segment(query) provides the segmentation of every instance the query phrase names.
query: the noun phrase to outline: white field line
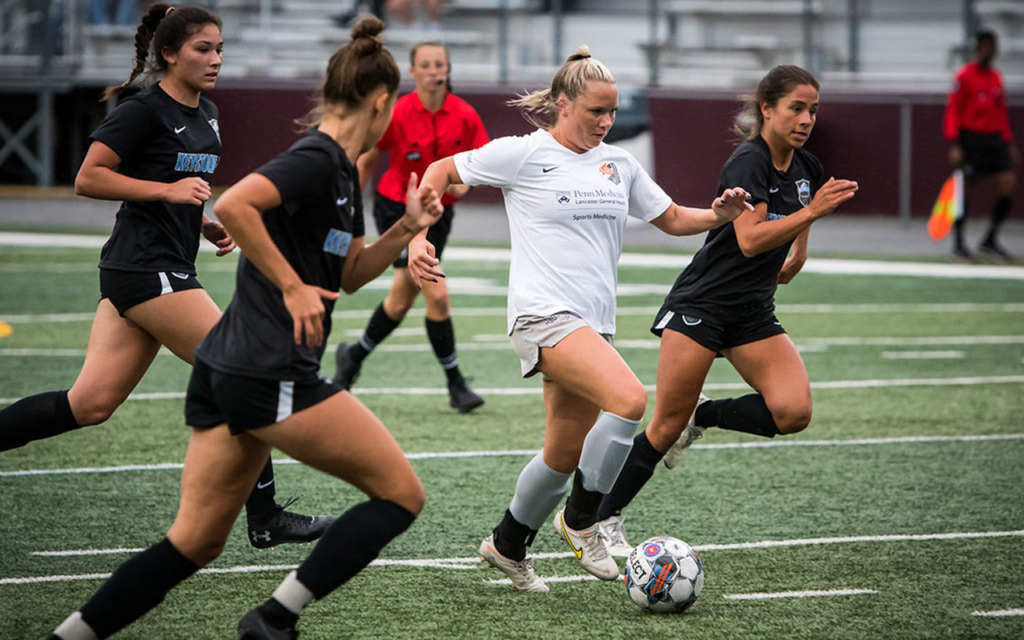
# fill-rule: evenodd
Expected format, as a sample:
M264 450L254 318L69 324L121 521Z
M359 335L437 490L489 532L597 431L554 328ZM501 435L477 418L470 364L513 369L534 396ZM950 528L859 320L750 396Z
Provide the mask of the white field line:
M936 351L883 351L880 356L884 359L899 359L903 360L918 359L963 359L966 352L958 350L938 350Z
M689 448L699 450L734 450L791 447L877 446L942 443L961 443L1024 440L1024 433L1008 434L944 436L908 436L888 438L873 438L842 440L763 440L733 443L696 443ZM0 471L0 477L21 477L32 476L132 472L170 470L182 470L183 463L171 463L139 464L102 467L89 467ZM535 449L510 450L447 452L430 452L405 454L410 461L429 460L498 457L534 456L539 452ZM274 464L300 464L296 460L285 458L274 458Z
M692 545L698 552L711 550L720 551L775 548L793 546L858 543L865 542L912 542L942 540L973 539L1024 536L1024 530L979 532L867 536L765 541L747 543ZM395 566L452 569L470 569L482 566L477 556L425 559L379 559L372 562L370 567ZM111 574L85 574L81 575L59 575L0 579L0 585L28 584L43 582L62 582L76 580L105 579ZM298 565L244 565L232 567L216 567L204 569L199 573L244 573L294 570ZM566 559L575 557L571 552L552 552L531 554L534 559ZM551 581L588 580L591 576L573 576ZM76 551L75 555L90 555L89 550ZM124 549L117 552L132 552L137 551ZM103 554L107 550L95 550ZM503 581L488 581L499 583Z
M926 303L914 304L892 303L888 304L779 304L776 309L779 314L869 314L918 313L928 314L943 313L1024 313L1024 303ZM10 324L80 322L91 322L95 312L48 314L12 314L0 316L0 320ZM506 307L461 307L457 307L457 315L463 317L506 317ZM655 306L619 306L616 312L618 316L654 316L660 308ZM365 320L372 314L372 309L341 309L332 313L332 319L346 319ZM421 306L409 310L408 317L422 317L426 311ZM668 285L663 287L663 293L667 293Z
M803 591L794 591L766 593L727 594L722 597L731 600L756 600L788 598L825 597L844 596L868 594L877 594L879 591L867 589L835 589L833 590Z
M881 379L826 381L811 382L811 389L826 389L833 390L902 387L927 386L969 386L995 384L1017 384L1024 383L1024 375L1010 375L1006 376L991 376L935 378ZM409 396L448 395L447 388L407 387L378 387L374 388L357 388L353 395L359 396L380 395L405 395ZM531 387L493 388L475 388L476 392L482 395L501 396L541 395L542 387ZM128 401L167 400L184 399L186 392L149 392L147 393L133 393L128 397ZM732 391L750 389L745 383L735 382L707 383L702 387L706 390ZM0 405L11 404L21 399L13 396L12 398L0 398ZM645 389L651 392L655 391L655 385L645 385Z
M1024 608L1019 609L1015 608L1013 609L991 611L975 611L970 614L974 616L995 617L1018 616L1024 616Z

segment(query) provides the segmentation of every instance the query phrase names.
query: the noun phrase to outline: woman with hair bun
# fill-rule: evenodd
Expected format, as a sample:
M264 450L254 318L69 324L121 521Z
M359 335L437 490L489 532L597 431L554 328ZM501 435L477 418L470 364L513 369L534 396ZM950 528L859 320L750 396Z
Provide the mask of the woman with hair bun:
M237 629L240 638L252 640L296 639L295 626L304 607L339 587L372 561L382 548L409 526L423 507L424 491L411 465L385 426L351 394L319 376L319 364L330 329L330 316L341 289L350 294L382 273L416 234L437 220L442 210L435 192L424 188L418 196L415 176L409 181L406 214L370 246L366 247L356 159L375 144L389 124L399 85L399 69L379 36L384 24L370 17L353 28L352 39L331 57L322 91L322 103L309 117L310 130L305 137L224 192L214 210L244 253L239 262L236 293L221 318L199 346L186 400L186 420L192 429L181 481L181 495L177 517L163 540L124 563L81 610L71 615L54 633L55 639L74 640L108 637L155 607L171 589L217 557L271 448L354 485L370 498L346 511L325 532L307 559L281 583L270 599L242 616Z
M538 129L527 136L499 138L478 149L460 153L431 164L423 183L441 194L452 184L487 185L502 188L511 231L512 254L509 279L508 330L525 378L541 372L546 413L546 432L543 451L528 463L519 476L511 503L499 525L480 544L482 560L507 574L518 591L549 591L525 552L538 530L573 485L564 509L556 514L554 526L586 571L604 580L618 579L618 567L606 552L597 524L596 509L618 475L646 408L647 391L614 347L617 267L627 215L643 220L672 235L698 234L730 221L748 208L741 189L728 189L705 210L676 205L628 152L602 142L614 123L619 99L614 76L582 46L572 53L554 77L551 87L512 101ZM415 277L427 280L444 276L429 244L422 236L410 248L410 270Z
M110 238L103 247L99 264L101 298L93 321L85 361L72 389L32 395L0 411L0 451L106 421L134 390L162 346L189 364L194 364L194 350L222 313L197 279L195 264L200 234L216 246L220 257L236 248L222 224L207 217L202 208L211 195L209 182L221 155L217 108L203 93L213 89L221 67L223 43L220 18L205 8L154 4L143 17L135 38L136 61L128 81L105 90L104 101L119 95L146 71L160 80L121 101L90 137L92 141L76 178L75 193L97 199L122 201ZM246 504L249 543L258 548L316 540L334 518L293 514L276 503L272 462L268 458Z

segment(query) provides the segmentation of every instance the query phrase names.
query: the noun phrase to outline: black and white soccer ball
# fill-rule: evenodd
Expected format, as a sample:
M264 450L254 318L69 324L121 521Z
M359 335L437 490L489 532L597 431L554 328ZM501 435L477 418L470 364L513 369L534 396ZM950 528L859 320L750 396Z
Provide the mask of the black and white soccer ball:
M629 595L633 602L643 609L655 613L680 613L687 610L695 602L703 587L704 579L703 563L696 552L685 542L669 536L652 537L634 548L628 557L625 573L625 584Z

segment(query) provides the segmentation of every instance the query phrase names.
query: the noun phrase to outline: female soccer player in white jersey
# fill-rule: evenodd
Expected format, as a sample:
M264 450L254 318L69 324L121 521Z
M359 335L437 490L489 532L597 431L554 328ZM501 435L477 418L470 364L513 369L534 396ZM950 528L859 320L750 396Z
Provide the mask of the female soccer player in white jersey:
M223 42L220 17L204 8L155 4L146 12L136 33L136 63L128 82L106 90L105 100L118 95L143 73L148 61L159 71L160 80L123 100L95 131L75 184L77 194L104 200L122 200L110 239L103 247L99 264L101 298L93 321L84 366L71 389L32 395L0 411L0 451L83 427L103 423L124 402L148 369L161 345L191 365L195 348L222 314L196 278L195 262L201 234L218 247L218 256L234 250L234 243L221 224L206 217L202 208L212 193L208 182L218 164L221 151L217 108L203 93L213 89L221 66ZM273 469L269 458L247 504L249 542L258 548L315 540L329 526L332 518L294 514L276 504Z
M779 66L770 71L761 81L737 121L737 131L744 139L722 168L718 188L721 193L729 185L739 185L750 194L754 210L711 232L702 248L677 279L650 329L661 338L654 415L646 430L638 434L618 480L599 510L602 528L615 554L629 553L620 513L651 477L660 459L671 469L683 451L711 425L766 437L803 431L811 419L811 389L806 369L799 353L774 314L776 285L791 282L806 261L809 227L855 195L857 182L824 178L821 162L803 147L815 125L819 102L819 83L812 73L796 66ZM719 353L727 359L756 392L737 398L710 400L699 393L709 370Z
M182 474L179 513L164 539L121 565L93 597L53 633L62 640L106 638L158 605L170 590L218 556L262 464L274 447L324 472L350 482L370 498L350 508L330 526L306 560L286 578L265 603L245 614L237 626L238 637L245 640L289 640L299 637L295 626L305 606L326 596L370 563L387 543L410 526L424 504L424 491L411 465L385 426L352 395L319 376L319 365L330 328L330 316L341 287L350 294L385 271L418 231L437 221L442 211L438 196L427 189L419 199L413 177L409 183L406 214L370 246L364 246L364 222L355 160L378 140L390 120L398 92L400 71L378 35L385 25L372 16L354 27L351 40L330 58L321 101L307 136L226 191L216 204L216 211L244 253L239 263L236 293L224 314L198 348L186 401L186 420L193 427Z
M602 143L614 122L618 100L615 78L584 46L577 49L555 75L551 87L514 101L540 129L527 136L499 138L480 148L432 163L423 182L441 194L451 184L487 185L502 188L510 224L512 249L508 301L508 329L525 378L542 372L546 417L544 451L527 464L516 483L515 493L502 521L479 547L483 559L508 575L517 590L546 591L547 587L536 574L525 550L542 524L556 508L572 482L573 487L565 508L555 516L555 527L587 571L604 580L616 579L619 569L606 552L596 524L596 507L619 473L646 407L647 391L611 344L615 328L617 267L626 217L632 215L672 235L697 234L732 220L747 208L743 190L727 190L707 210L677 206L627 151ZM410 249L410 268L418 278L429 279L442 275L428 243L420 237Z

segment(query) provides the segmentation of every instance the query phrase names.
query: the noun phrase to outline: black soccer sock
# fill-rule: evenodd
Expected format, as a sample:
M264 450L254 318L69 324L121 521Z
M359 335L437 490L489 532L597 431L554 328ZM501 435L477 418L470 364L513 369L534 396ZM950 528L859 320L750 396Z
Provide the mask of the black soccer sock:
M1012 199L1009 197L1000 197L994 202L991 218L991 222L987 233L982 243L982 246L995 244L997 235L1003 223L1008 216L1012 207Z
M159 604L171 589L198 571L199 567L179 552L165 537L160 542L123 563L85 605L80 610L83 619L95 632L99 638L106 638L139 618Z
M577 469L574 475L572 489L566 503L564 511L564 518L566 525L575 530L581 530L589 527L598 521L598 510L605 495L597 491L591 491L584 488L582 471Z
M383 547L409 527L416 516L405 508L390 500L372 499L350 509L337 519L319 540L312 552L297 570L297 579L311 591L316 599L321 599L347 581L375 559Z
M68 399L68 390L63 390L34 395L20 400L0 411L0 451L4 451L22 446L29 442L47 438L80 428L73 415Z
M350 355L356 364L361 363L377 345L385 340L401 323L401 319L395 321L387 315L383 302L378 305L366 327L363 337L350 348Z
M450 317L440 321L434 321L427 318L425 324L428 337L439 363L446 373L449 385L463 380L459 370L455 347L455 339L453 326Z
M781 434L776 425L774 419L761 394L750 394L743 397L720 400L711 400L698 406L695 415L695 425L702 427L716 426L723 429L744 432L763 437L771 438Z
M248 521L263 522L276 510L277 506L275 498L274 473L272 460L269 456L265 465L245 504Z
M270 598L261 605L258 608L265 619L273 626L278 629L293 629L298 621L299 615L290 611L283 605L274 598Z
M961 250L966 250L966 246L964 240L964 231L966 220L966 200L964 203L964 213L959 218L954 221L952 229L953 245L954 251Z
M532 544L537 531L518 521L512 515L510 510L506 510L503 519L493 531L494 542L497 550L501 555L514 561L522 561L526 555L526 548Z
M645 431L641 431L635 437L628 457L611 491L603 497L597 515L598 522L614 515L618 515L632 500L652 477L658 463L665 455L658 451L650 444Z

